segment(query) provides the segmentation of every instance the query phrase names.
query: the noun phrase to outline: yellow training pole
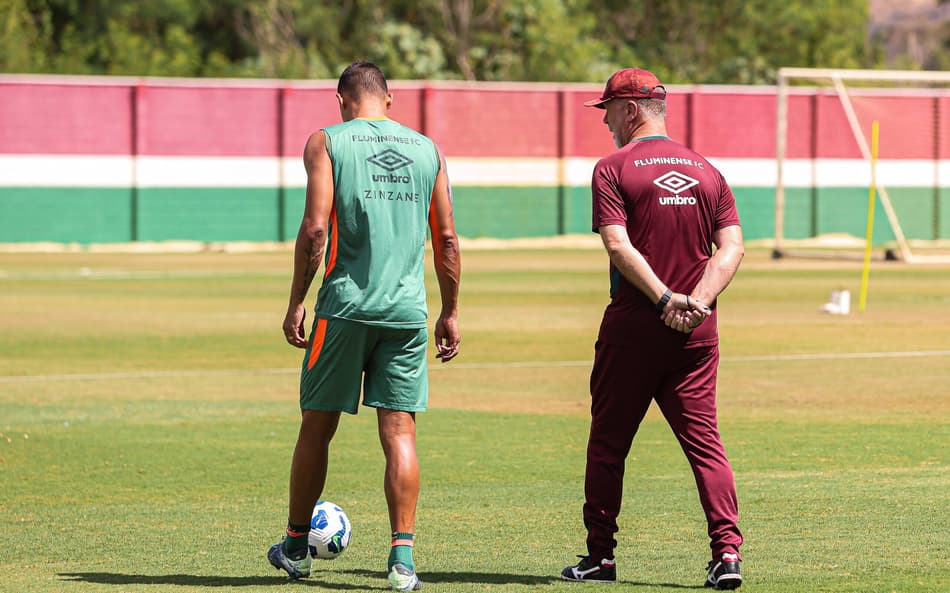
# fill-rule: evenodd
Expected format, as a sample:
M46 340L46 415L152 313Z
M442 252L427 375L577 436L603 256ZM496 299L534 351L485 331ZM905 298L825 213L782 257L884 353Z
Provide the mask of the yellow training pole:
M869 197L866 239L859 304L859 312L864 312L866 307L871 256L876 186L876 163L878 154L879 122L874 120L872 126Z

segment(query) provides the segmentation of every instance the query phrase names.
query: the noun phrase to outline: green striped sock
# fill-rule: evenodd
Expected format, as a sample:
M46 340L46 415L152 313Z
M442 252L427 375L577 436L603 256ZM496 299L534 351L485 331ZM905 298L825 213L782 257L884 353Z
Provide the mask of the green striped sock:
M394 564L398 563L403 565L410 570L414 571L413 554L414 534L402 532L392 532L392 544L387 565L387 570L391 570Z
M284 551L292 560L300 560L308 551L308 540L310 525L298 525L288 522L285 539L283 545Z

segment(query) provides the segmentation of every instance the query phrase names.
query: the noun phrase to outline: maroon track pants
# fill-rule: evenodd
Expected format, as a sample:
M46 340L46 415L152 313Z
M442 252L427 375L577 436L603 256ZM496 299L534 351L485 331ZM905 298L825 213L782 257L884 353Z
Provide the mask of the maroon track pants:
M586 465L584 520L588 530L587 547L592 559L613 558L616 545L617 517L620 511L626 457L639 426L654 398L679 442L692 468L702 506L706 516L713 557L718 559L723 552L737 553L743 539L737 524L738 514L734 477L721 440L717 425L715 390L719 355L717 346L674 350L667 353L598 343L591 377L592 415Z

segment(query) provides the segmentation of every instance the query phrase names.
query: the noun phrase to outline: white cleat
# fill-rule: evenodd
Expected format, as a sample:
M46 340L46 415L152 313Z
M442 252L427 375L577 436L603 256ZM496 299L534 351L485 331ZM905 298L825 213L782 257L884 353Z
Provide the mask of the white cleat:
M419 579L414 570L409 569L400 563L395 563L389 573L388 580L390 589L403 592L420 590L422 587L422 583Z

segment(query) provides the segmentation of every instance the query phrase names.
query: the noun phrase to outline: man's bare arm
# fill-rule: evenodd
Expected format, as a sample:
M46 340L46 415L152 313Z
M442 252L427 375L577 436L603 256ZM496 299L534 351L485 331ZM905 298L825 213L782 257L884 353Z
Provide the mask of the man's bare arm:
M435 335L438 357L444 362L448 362L458 354L461 339L458 324L458 303L461 268L459 243L455 227L451 193L444 157L440 154L440 169L435 182L430 209L429 223L433 246L435 270L440 289L441 303L441 311L435 326Z
M307 342L304 322L306 315L306 297L324 254L330 213L333 201L333 188L332 167L327 150L325 133L320 131L311 135L304 150L304 163L308 178L304 213L295 244L294 255L294 269L287 312L283 325L283 330L288 343L300 348L306 348Z
M702 277L690 294L690 300L695 299L707 305L711 305L725 289L736 274L744 254L744 245L742 232L740 226L734 225L717 230L712 237L717 249L707 263Z

